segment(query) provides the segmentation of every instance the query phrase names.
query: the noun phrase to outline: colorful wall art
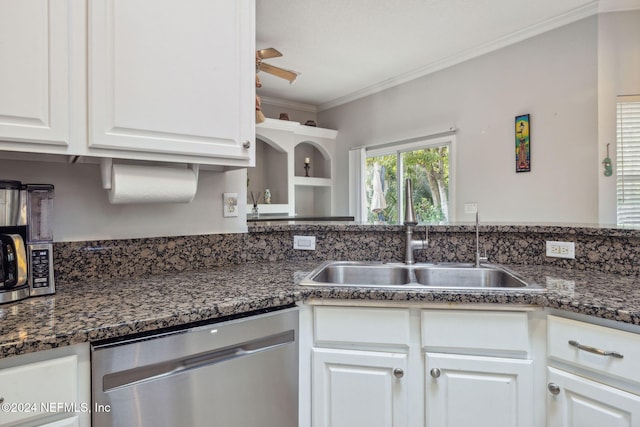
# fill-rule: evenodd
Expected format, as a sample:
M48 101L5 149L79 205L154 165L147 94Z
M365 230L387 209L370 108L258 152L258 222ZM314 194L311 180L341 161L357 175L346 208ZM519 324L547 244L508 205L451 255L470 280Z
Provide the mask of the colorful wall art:
M529 172L531 169L531 157L530 124L530 114L525 114L527 115L516 116L515 121L515 146L516 172Z

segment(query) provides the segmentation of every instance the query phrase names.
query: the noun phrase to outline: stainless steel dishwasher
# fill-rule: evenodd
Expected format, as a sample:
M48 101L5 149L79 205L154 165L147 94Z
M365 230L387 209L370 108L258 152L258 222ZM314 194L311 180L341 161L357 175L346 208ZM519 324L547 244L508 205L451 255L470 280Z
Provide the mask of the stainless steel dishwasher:
M123 340L97 342L92 345L92 419L94 427L119 426L157 426L290 427L298 426L298 312L295 307L281 310L176 330L168 330L151 335L131 337Z

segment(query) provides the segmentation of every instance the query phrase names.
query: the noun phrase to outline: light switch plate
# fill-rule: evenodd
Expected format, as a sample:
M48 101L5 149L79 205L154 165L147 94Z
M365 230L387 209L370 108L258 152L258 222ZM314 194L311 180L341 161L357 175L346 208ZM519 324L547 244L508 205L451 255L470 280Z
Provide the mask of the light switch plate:
M223 193L223 217L238 217L239 213L238 212L238 193Z

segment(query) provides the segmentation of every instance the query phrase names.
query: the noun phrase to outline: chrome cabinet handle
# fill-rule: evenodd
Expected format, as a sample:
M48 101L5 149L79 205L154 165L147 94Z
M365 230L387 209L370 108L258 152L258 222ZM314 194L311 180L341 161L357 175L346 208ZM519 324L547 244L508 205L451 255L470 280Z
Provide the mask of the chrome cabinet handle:
M568 340L568 344L581 350L599 355L604 356L608 356L621 359L624 357L622 354L614 351L608 351L589 346L580 344L580 343L574 340Z
M249 140L245 140L243 143L243 148L248 149L251 147L251 142Z
M398 379L403 378L404 374L404 373L403 369L397 368L396 367L393 371L393 375Z
M549 392L553 395L558 395L560 392L560 388L557 384L553 383L549 383L547 387Z
M430 375L434 378L439 378L441 376L441 372L440 369L436 368L434 368L430 370Z

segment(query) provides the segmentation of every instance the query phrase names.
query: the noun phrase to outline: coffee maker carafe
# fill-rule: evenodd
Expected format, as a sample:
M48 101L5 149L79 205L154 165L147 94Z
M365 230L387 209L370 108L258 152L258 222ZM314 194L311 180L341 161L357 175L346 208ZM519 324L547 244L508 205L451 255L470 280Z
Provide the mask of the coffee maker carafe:
M54 186L46 184L23 184L18 181L0 180L0 304L20 300L28 297L55 293L55 287L53 269L53 206Z

